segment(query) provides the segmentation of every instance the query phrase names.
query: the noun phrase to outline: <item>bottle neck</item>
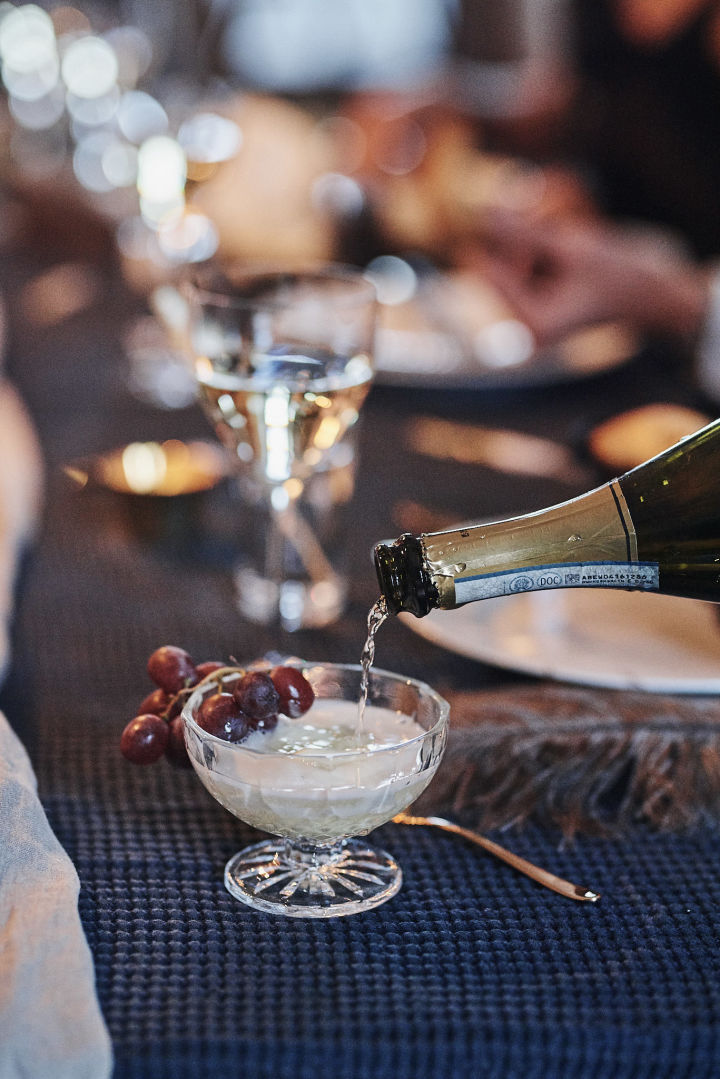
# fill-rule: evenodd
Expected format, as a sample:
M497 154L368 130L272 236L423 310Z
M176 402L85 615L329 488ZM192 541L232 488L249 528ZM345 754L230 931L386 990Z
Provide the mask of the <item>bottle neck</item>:
M438 591L438 607L453 607L476 599L551 586L542 571L552 567L593 563L634 563L637 559L637 546L634 531L622 491L617 483L612 482L567 502L525 516L448 532L421 536L429 574Z
M571 586L635 588L655 591L658 587L658 564L638 562L637 538L620 483L614 481L570 501L521 517L416 537L403 537L392 545L380 545L376 550L377 573L391 613L405 610L422 617L433 607L452 608L475 600L540 589Z
M393 542L377 544L374 553L376 571L382 594L389 614L397 614L404 610L421 618L438 605L437 589L429 573L421 538L406 533Z

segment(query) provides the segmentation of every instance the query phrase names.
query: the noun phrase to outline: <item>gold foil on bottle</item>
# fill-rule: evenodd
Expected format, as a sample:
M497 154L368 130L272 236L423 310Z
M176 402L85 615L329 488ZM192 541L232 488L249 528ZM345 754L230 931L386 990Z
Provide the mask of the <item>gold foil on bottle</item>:
M613 496L627 536L628 544L628 561L633 562L638 561L637 537L628 506L620 484L614 479L608 486Z
M614 481L577 498L531 514L485 525L476 525L450 531L421 535L421 539L429 572L438 591L438 606L446 609L456 606L455 582L480 575L489 575L536 566L593 562L636 562L638 558L636 537L629 511L618 483Z

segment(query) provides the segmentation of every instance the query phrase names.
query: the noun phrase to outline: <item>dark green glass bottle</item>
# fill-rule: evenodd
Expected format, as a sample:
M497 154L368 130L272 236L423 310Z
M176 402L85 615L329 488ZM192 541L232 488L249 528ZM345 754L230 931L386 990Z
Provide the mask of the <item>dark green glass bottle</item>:
M409 612L421 617L434 608L453 608L475 600L546 588L599 587L651 591L720 602L720 420L715 421L666 451L607 484L567 502L525 516L443 532L403 536L391 543L381 543L375 547L375 564L380 587L390 613Z

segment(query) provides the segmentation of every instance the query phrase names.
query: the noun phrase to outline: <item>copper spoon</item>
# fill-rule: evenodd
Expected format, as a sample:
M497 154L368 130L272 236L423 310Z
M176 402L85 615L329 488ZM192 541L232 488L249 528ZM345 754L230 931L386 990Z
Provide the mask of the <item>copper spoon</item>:
M488 838L438 816L414 816L401 812L392 819L396 823L411 825L429 825L459 835L472 842L537 882L565 897L580 901L597 902L600 898L600 894L559 877L539 867L506 849Z

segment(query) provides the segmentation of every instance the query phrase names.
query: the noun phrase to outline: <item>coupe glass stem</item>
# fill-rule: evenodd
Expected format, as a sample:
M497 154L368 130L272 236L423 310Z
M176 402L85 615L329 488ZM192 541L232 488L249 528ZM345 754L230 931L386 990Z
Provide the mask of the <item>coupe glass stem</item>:
M326 865L336 860L342 852L343 842L330 843L326 845L320 845L297 839L284 839L284 846L285 857L289 863L297 864L298 868L308 869L315 866Z

